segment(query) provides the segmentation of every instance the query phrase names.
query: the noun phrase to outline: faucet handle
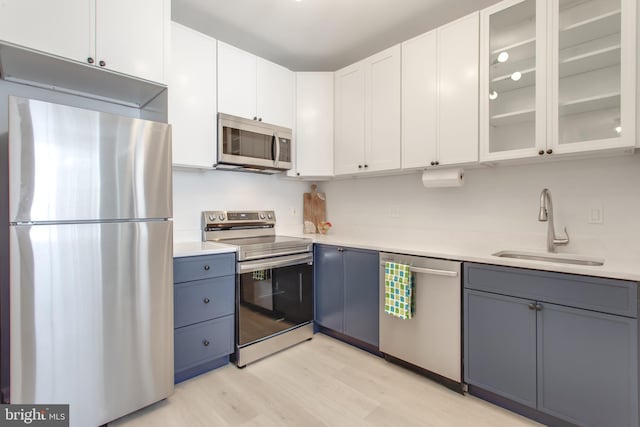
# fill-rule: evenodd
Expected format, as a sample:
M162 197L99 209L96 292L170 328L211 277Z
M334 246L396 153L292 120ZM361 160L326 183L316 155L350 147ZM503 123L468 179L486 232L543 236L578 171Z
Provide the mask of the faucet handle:
M553 243L555 245L568 245L570 241L570 240L566 226L564 228L564 233L566 237L562 238L558 238L554 236Z

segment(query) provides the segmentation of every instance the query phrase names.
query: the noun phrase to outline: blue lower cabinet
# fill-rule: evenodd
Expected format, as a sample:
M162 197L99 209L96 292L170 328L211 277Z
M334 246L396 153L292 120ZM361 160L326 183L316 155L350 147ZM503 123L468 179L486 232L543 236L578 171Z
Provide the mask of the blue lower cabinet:
M233 351L233 332L234 316L232 315L176 329L174 333L174 356L175 378L176 383L228 363L230 355Z
M538 406L541 411L569 421L577 425L602 426L638 426L638 385L637 320L629 318L550 304L541 303L538 317Z
M176 383L229 363L229 356L234 350L235 278L235 255L229 254L178 258L174 259L174 268L179 274L174 275L174 357L174 379Z
M465 306L465 367L465 381L506 397L524 405L536 407L536 311L527 309L531 301L488 293L468 290L464 292Z
M344 328L344 271L343 252L338 247L322 245L315 245L314 264L315 282L315 321L320 325L339 332L343 332Z
M635 427L639 426L637 283L632 282L469 263L464 264L464 291L465 381L472 386L506 399L501 404L517 411L524 411L510 402L527 407L526 413L548 424L611 427Z
M317 324L375 347L379 347L379 252L326 245L315 245L314 263L315 275L315 320Z
M378 347L379 345L379 253L370 251L345 249L344 254L344 334Z

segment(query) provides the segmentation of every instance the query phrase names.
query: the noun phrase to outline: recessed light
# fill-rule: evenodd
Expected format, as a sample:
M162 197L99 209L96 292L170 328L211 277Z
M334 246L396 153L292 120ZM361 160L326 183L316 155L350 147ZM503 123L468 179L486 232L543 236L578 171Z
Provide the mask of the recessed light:
M522 75L520 72L517 71L511 74L511 79L514 81L519 81L521 79Z
M500 52L497 58L497 61L501 63L502 63L506 62L509 58L509 56L508 52L504 51L502 52Z
M492 90L489 94L489 98L490 100L494 100L497 99L498 95L498 93L494 90Z

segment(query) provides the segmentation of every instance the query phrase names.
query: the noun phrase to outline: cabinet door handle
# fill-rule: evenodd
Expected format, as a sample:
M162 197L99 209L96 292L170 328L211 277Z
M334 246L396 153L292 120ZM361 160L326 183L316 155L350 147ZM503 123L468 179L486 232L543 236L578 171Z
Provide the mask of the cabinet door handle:
M204 265L204 269L205 271L209 271L210 270L210 266L208 265Z
M106 62L102 60L100 62L99 60L99 65L102 67L106 66Z
M206 297L203 299L204 304L208 304L210 303L210 299Z
M366 168L368 168L368 165L366 164L363 166Z
M553 152L553 150L551 149L549 149L545 152L548 154L552 154Z
M209 346L210 342L209 341L205 339L206 340L202 340L204 341L202 342L205 347Z
M253 120L257 120L258 119L256 115L255 117L254 115Z
M543 310L543 306L540 304L536 304L535 306L535 310L537 311L541 311Z
M435 165L438 166L439 165L439 161L435 161Z
M92 57L88 57L87 60L87 61L89 64L93 64L95 62L93 58Z
M262 122L262 118L261 117L257 119L259 120L257 121Z
M362 165L358 165L358 168L361 169L362 169Z
M435 166L435 162L433 161L431 161L430 164L431 166Z
M530 304L528 304L529 311L530 310L536 310L536 305L532 303Z
M544 155L544 150L539 150L538 153L540 155Z

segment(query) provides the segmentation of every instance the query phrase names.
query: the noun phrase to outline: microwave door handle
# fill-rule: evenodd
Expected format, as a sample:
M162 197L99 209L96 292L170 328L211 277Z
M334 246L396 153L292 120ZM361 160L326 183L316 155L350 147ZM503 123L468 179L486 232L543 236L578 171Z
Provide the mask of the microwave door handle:
M275 167L277 167L279 166L280 154L280 139L278 135L277 130L274 134L276 150L275 157Z
M275 135L272 135L271 144L271 160L275 162L276 158L275 149L276 151L276 144Z

